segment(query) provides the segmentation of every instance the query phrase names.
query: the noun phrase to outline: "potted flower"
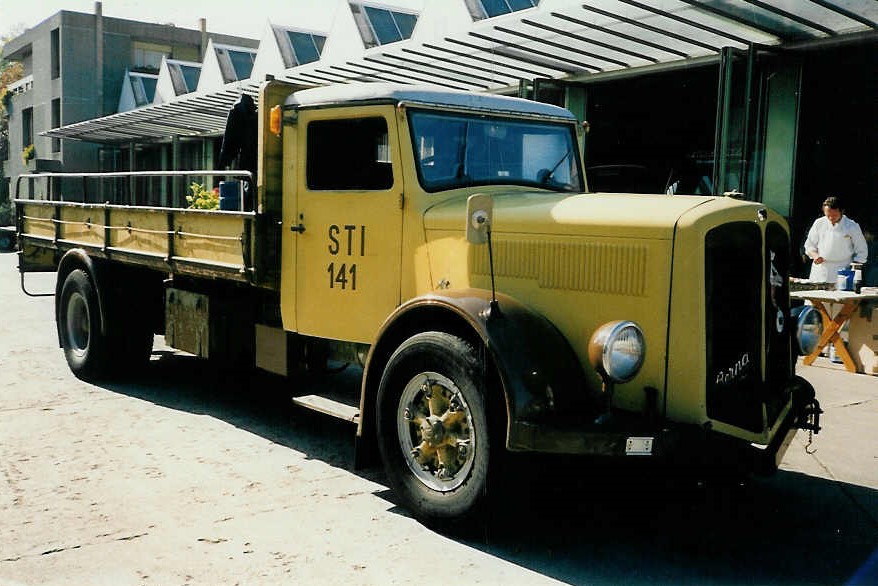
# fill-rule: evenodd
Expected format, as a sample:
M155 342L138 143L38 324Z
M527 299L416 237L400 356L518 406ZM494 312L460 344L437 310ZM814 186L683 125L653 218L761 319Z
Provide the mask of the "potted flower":
M219 196L218 187L212 190L208 189L202 184L194 182L189 185L190 194L185 197L190 209L219 209Z
M27 166L30 161L34 159L36 155L35 148L33 144L28 144L22 151L21 155L23 164Z

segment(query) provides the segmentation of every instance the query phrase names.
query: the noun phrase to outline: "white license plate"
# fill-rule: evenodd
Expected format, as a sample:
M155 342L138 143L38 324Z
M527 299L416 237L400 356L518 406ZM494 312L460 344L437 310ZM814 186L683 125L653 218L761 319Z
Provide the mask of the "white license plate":
M625 451L626 455L652 455L654 437L629 437L626 442L626 447Z

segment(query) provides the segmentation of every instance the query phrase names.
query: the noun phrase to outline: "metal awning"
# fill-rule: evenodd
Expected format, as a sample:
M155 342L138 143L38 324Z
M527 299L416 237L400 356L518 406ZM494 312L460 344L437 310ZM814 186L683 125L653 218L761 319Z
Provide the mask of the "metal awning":
M285 71L284 78L300 83L322 84L358 81L391 81L405 83L430 83L453 88L496 92L516 85L521 78L583 79L609 72L717 57L724 46L746 48L751 44L773 46L806 43L861 34L878 34L878 4L873 0L592 0L583 3L579 0L562 9L533 9L475 23L470 30L428 43L396 43L367 51L361 58L335 64L314 63Z
M188 94L177 100L77 123L46 131L43 135L54 138L70 139L102 143L154 142L168 139L172 136L182 137L219 135L224 132L228 111L243 92L255 96L258 92L258 85L249 83L240 87L207 94Z
M306 86L328 85L338 83L387 81L408 84L432 84L449 88L495 92L511 91L523 79L545 78L571 80L595 79L605 74L717 60L723 47L776 46L804 46L815 43L878 38L878 3L874 0L589 0L524 10L504 16L475 22L468 30L427 42L404 41L368 49L360 58L334 63L319 61L278 72L277 78ZM256 81L242 88L209 94L189 95L171 102L50 130L46 136L106 143L143 142L177 136L203 136L223 133L227 111L242 91L256 93Z

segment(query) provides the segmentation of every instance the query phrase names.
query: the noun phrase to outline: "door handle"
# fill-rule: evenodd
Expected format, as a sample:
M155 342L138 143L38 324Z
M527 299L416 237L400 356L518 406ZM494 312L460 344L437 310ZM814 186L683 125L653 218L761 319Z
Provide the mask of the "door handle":
M305 227L302 223L298 223L298 224L291 225L290 229L292 232L303 233L305 232Z

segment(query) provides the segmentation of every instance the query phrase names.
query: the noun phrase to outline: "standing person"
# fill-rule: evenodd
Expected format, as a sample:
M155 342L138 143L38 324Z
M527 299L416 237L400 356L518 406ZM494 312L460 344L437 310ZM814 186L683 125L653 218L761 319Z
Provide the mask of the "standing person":
M216 168L221 169L233 166L241 170L250 171L253 175L253 180L244 180L244 209L251 212L253 208L254 183L257 170L258 132L258 123L257 108L252 98L244 92L229 111L221 148Z
M838 197L833 196L826 198L822 205L823 216L815 220L807 235L804 246L806 255L813 260L809 280L813 282L835 282L838 269L847 269L852 262L865 263L868 257L868 247L862 231L857 223L844 215L844 210Z

